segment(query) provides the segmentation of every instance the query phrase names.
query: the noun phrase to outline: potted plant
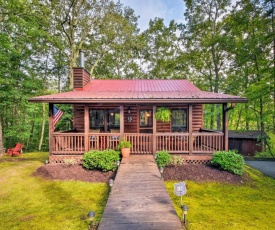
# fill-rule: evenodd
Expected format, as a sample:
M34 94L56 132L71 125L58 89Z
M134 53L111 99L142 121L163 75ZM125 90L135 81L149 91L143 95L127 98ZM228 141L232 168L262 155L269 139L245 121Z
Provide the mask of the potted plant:
M156 112L155 116L156 120L164 122L170 122L171 118L171 113L170 109L169 109L165 107L159 107Z
M117 149L121 151L122 157L129 157L130 153L130 149L132 146L132 145L129 141L121 140L117 147Z

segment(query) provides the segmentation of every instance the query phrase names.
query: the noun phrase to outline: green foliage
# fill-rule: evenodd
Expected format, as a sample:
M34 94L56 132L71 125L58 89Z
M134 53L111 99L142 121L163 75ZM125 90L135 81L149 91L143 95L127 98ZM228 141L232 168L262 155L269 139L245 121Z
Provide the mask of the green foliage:
M164 167L170 164L171 164L172 160L172 156L167 152L169 151L163 151L165 150L158 152L157 153L156 162L159 168L160 167Z
M273 156L270 152L266 151L267 152L256 152L254 156L256 158L273 158Z
M163 107L159 107L161 108L158 108L155 115L156 119L156 120L164 122L170 122L171 118L171 113L170 109Z
M235 151L220 151L214 153L211 163L212 164L221 168L222 169L238 175L242 175L244 171L244 161L243 157L239 154L235 153Z
M177 167L178 166L180 166L184 164L184 158L180 156L176 155L173 155L172 158L171 164Z
M123 148L131 148L132 146L131 142L127 141L126 142L123 138L123 140L121 140L117 147L117 150L121 150Z
M121 160L120 159L120 154L118 151L112 150L104 150L102 151L94 150L84 154L83 161L83 166L88 169L98 169L104 171L104 172L109 171L115 171L117 167L117 161Z

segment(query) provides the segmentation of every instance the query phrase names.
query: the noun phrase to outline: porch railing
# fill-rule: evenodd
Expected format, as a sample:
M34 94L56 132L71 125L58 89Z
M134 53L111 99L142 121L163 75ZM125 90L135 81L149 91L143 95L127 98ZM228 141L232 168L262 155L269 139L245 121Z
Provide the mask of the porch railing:
M124 134L124 138L126 141L130 141L132 144L131 153L138 154L152 154L153 150L152 148L153 146L153 134L132 133L126 133Z
M61 154L59 155L66 154L83 154L84 150L84 133L54 133L52 137L52 146L51 146L53 155L54 154Z
M204 132L200 132L198 133L194 133L193 136L193 152L196 153L212 153L216 151L220 151L224 149L224 134L222 133Z
M224 149L224 133L219 133L199 132L197 133L192 133L192 144L189 144L190 140L189 133L157 133L155 139L153 138L153 134L133 133L125 133L123 137L126 140L132 143L131 153L136 154L153 154L153 142L156 141L156 151L166 150L170 153L212 153ZM58 154L62 155L64 154L73 155L82 154L87 151L93 150L116 149L121 137L119 133L87 133L86 144L85 143L85 133L54 133L52 137L52 143L51 150L52 154Z
M118 133L89 133L88 138L88 151L93 150L99 150L101 151L105 149L116 149L118 144L119 144L120 138L120 134Z
M170 153L188 153L189 151L188 143L189 141L189 134L187 133L157 133L156 138L156 151L160 151L165 150L169 152Z

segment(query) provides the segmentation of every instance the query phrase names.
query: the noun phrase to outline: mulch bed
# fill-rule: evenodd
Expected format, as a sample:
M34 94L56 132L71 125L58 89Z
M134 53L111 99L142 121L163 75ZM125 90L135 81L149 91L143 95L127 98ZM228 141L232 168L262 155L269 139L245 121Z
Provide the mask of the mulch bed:
M203 182L210 181L227 183L236 184L240 184L244 183L249 180L247 175L239 176L216 168L210 165L198 164L199 165L191 164L186 164L177 167L173 166L165 167L164 172L164 180L189 180L197 182ZM109 178L115 179L115 172L103 172L96 170L87 170L80 165L67 165L59 164L57 165L46 165L39 167L33 175L37 176L41 176L48 179L69 180L77 180L91 182L108 182Z
M32 174L35 176L41 176L48 179L69 180L77 180L89 182L108 182L108 180L112 178L113 180L115 177L115 172L110 171L108 172L104 172L97 170L88 170L82 167L82 165L68 165L58 164L56 165L45 165L38 168L35 173Z

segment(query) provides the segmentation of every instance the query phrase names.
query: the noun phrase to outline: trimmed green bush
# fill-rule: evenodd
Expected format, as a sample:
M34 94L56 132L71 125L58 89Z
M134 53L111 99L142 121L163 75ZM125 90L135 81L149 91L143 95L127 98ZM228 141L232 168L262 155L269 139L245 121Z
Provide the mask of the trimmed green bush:
M161 151L157 153L156 162L159 168L160 167L164 167L170 164L171 164L172 160L172 156L167 152L169 151Z
M239 154L235 153L235 151L219 151L215 153L214 152L213 158L211 162L211 164L217 166L222 169L238 175L242 175L244 171L244 161L243 157Z
M88 169L98 169L104 171L102 172L111 171L115 171L117 168L117 161L121 160L120 159L120 152L113 150L106 150L102 151L94 150L84 154L83 161L83 167L87 168Z

